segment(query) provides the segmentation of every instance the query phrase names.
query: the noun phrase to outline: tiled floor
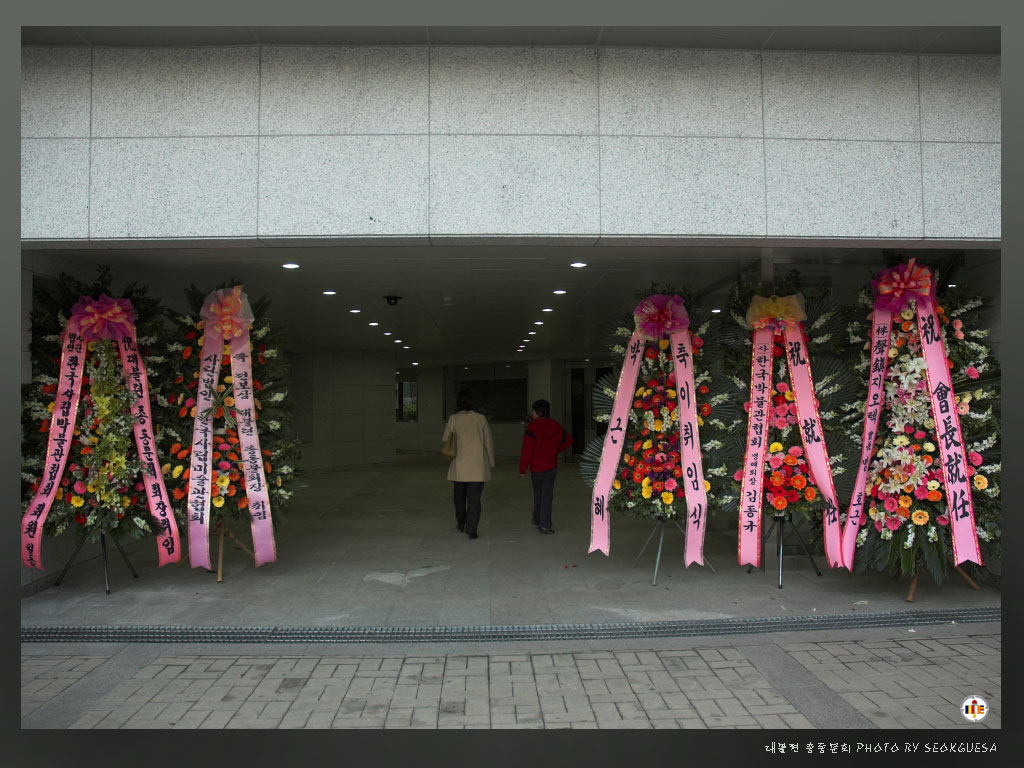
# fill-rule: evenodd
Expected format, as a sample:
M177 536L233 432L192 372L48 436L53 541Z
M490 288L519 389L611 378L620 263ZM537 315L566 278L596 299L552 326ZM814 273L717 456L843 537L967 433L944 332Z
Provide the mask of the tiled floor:
M700 646L683 649L403 655L180 654L152 651L149 661L96 698L82 701L67 728L219 729L338 728L630 728L726 728L801 729L820 727L875 728L1000 728L1000 634L990 633L903 639L767 643ZM117 665L116 657L25 654L22 661L23 727L43 726L25 718L46 702L75 697L68 687L103 665ZM969 694L985 697L990 713L982 723L967 723L959 714L959 704ZM794 667L805 669L814 679L801 679Z

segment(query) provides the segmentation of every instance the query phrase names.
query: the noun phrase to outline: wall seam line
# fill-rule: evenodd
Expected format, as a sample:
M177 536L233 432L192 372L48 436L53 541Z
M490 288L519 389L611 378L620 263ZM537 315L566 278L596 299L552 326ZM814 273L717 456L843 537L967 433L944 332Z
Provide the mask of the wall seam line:
M916 62L918 113L918 134L919 140L918 144L920 173L921 197L921 238L925 237L927 232L925 201L924 174L924 166L923 149L924 145L923 134L923 118L921 84L921 58L919 54L915 58Z
M760 69L761 112L762 124L761 130L764 207L765 218L764 221L764 237L769 238L769 210L767 172L767 137L765 111L766 113L765 100L764 73L764 50L758 51Z

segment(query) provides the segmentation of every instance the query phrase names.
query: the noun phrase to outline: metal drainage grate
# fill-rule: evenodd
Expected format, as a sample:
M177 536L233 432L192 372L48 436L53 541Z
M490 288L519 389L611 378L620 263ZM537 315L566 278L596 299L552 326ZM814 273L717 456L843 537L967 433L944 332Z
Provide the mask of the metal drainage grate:
M180 626L22 627L21 643L61 642L176 643L363 643L456 642L667 638L793 631L806 631L1001 621L1001 607L972 608L759 618L743 618L689 621L632 622L628 623L434 627L184 627Z

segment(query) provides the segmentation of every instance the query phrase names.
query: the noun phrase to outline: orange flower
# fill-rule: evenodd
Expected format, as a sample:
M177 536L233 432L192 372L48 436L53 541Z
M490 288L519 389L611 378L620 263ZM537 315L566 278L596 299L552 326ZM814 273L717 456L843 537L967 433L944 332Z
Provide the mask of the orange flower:
M182 351L182 355L183 359L189 359L192 353L192 349L191 347L187 347Z
M782 486L785 481L785 476L781 473L777 472L773 472L770 478L770 484L777 486Z
M239 459L238 455L233 452L229 452L226 456L227 459L232 461L236 461L236 463Z
M189 453L189 449L182 449L176 454L176 458L181 459L183 459L187 457Z
M172 455L177 453L177 452L181 450L182 447L180 443L175 443L170 447L170 452Z
M172 494L175 500L180 500L185 497L186 493L182 488L173 488Z
M813 501L816 497L816 488L808 486L804 491L804 496L807 501Z
M913 492L914 491L914 487L913 485L908 483L903 486L904 491L909 494Z
M898 500L899 506L902 508L908 508L912 505L912 501L910 497L905 495L901 495Z
M190 468L186 468L183 473L182 476L183 479L188 479L190 475Z
M215 414L215 418L219 418L223 417L223 408L219 406L216 410Z
M902 518L906 519L910 517L910 512L909 508L900 507L897 511L897 515Z
M233 485L229 485L228 488L227 495L231 497L235 496L237 492L237 488Z
M262 451L261 451L264 456L269 457L272 455L272 451L271 451L267 449L262 449Z
M909 332L913 327L913 321L906 321L901 324L901 330L905 332Z
M214 459L218 459L222 457L221 456L220 452L216 451L214 451L212 455Z
M937 490L932 490L934 491L929 491L927 495L927 500L935 502L941 500L942 496L941 492Z
M211 480L212 484L216 484L219 476L217 471L215 469L212 473L212 475Z
M268 461L264 463L265 469L267 474L270 474L272 470L271 465Z
M799 490L804 488L807 484L807 479L802 475L795 475L792 479L791 483L793 487Z
M927 454L922 457L921 457L923 462L927 466L931 465L933 462L933 457Z
M787 454L783 459L784 463L791 466L795 466L798 462L797 458L791 455Z
M240 476L239 473L235 471L231 471L229 474L229 477L232 482L237 482Z
M243 509L247 508L249 504L249 500L247 496L243 496L238 499L237 504L239 509Z
M235 445L239 443L239 439L236 437L232 435L227 438L228 443Z
M774 496L772 500L772 504L776 509L780 510L784 510L787 506L787 501L784 495L779 494Z

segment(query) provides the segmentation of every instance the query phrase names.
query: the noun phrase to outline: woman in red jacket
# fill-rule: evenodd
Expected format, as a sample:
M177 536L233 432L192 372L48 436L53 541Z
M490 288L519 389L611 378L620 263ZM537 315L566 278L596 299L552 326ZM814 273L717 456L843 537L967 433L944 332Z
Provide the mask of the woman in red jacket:
M558 422L550 418L550 403L544 399L540 399L532 404L532 421L527 425L522 447L520 462L520 475L525 476L526 469L530 468L534 494L532 522L542 534L554 533L552 526L552 508L553 492L557 469L558 454L570 447L574 440Z

